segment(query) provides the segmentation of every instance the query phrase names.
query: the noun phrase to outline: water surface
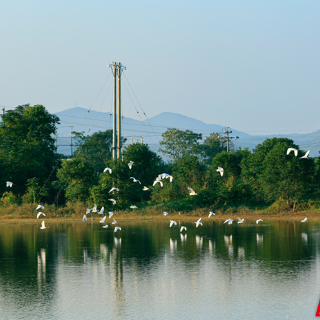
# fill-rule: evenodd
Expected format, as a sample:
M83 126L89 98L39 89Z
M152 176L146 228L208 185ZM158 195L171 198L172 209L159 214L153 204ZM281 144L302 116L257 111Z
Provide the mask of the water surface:
M30 224L0 224L0 319L209 319L314 319L320 296L320 277L319 248L320 222L301 223L296 221L264 221L258 225L253 222L229 225L206 219L202 227L196 228L194 223L181 220L176 227L169 228L169 222L119 222L122 230L114 234L112 225L107 229L102 229L101 223L50 223L49 219L46 224L50 229L40 230L40 223ZM187 225L187 232L180 233L180 225Z

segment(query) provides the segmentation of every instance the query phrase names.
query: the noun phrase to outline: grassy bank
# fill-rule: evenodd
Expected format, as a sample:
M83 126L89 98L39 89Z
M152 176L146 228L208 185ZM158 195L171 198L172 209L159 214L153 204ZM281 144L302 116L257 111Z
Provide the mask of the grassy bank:
M217 214L209 219L221 219L241 217L241 218L250 219L262 218L267 219L299 219L307 216L310 219L320 219L320 209L316 206L311 206L303 208L299 208L294 212L283 204L276 203L268 207L228 206L215 206L203 208L184 210L174 210L171 204L161 204L140 206L139 209L119 210L114 210L111 208L105 208L105 215L112 210L119 219L127 220L154 219L160 220L169 218L163 216L163 212L167 211L171 218L180 219L194 219L198 217L206 218L211 210ZM46 215L45 219L78 221L81 220L86 211L87 207L81 203L69 203L63 207L57 207L53 205L43 205L46 207L42 210ZM36 205L26 204L19 205L13 204L8 206L0 208L0 221L17 220L35 220L37 215ZM93 217L97 219L100 215L94 212ZM88 219L92 216L88 214ZM42 215L40 219L44 218Z

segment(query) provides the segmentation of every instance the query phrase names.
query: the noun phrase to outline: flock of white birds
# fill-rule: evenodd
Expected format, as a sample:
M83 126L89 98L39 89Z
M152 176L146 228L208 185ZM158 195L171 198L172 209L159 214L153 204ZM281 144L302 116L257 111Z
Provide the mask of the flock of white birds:
M104 206L98 211L96 203L92 208L86 209L86 213L83 217L82 221L87 223L88 219L86 215L94 213L100 214L104 214ZM162 188L163 186L162 179L168 179L171 183L173 180L173 176L166 173L163 173L158 175L153 183L154 187L158 182ZM42 214L45 218L45 213L38 211L40 209L44 209L43 205L38 205L36 209L38 212L37 215L37 220ZM295 156L298 157L298 150L294 148L287 148L287 156L293 151ZM192 188L188 187L189 195L192 196L196 196L197 194ZM308 158L310 151L309 149L304 155L298 159L303 159ZM196 227L203 225L201 221L201 216L195 223ZM108 167L104 169L103 173L107 172L112 175L112 169ZM222 177L224 173L224 169L221 167L215 170L220 173ZM223 222L230 225L235 221L232 219L228 219ZM139 180L133 177L130 177L134 183L142 184ZM113 193L115 191L119 191L119 188L114 187L110 189L109 193ZM14 182L6 181L6 187L12 187ZM244 219L237 217L237 223L239 224L244 223ZM45 226L45 222L43 219L40 229L46 229L49 228ZM100 223L105 224L107 216L102 217L104 218L100 218ZM177 222L173 220L168 220L170 221L169 226L177 225ZM128 164L129 169L131 170L135 162L131 161ZM187 229L184 225L180 227L180 232L187 231ZM115 226L114 232L121 230L120 226ZM109 219L111 219L114 213L111 211L107 213L109 213ZM142 190L145 191L151 190L148 187L144 186ZM132 205L129 207L132 209L138 209L138 206ZM263 221L262 219L256 219L256 225ZM112 198L109 199L115 206L116 200ZM210 211L208 218L216 214ZM112 224L117 225L117 221L113 218ZM301 222L307 222L307 217L306 216ZM106 224L101 227L104 228L108 228L110 227ZM164 212L163 215L167 216L169 212ZM93 218L90 219L94 220Z

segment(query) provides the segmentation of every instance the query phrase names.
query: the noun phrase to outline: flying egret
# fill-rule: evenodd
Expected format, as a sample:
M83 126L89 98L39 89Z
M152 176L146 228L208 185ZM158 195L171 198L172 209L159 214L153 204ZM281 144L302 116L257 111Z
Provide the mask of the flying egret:
M214 214L216 213L210 212L208 216L209 219L212 215L216 215Z
M45 216L46 215L42 212L39 212L37 215L37 220L41 215Z
M91 210L93 213L97 212L97 206L95 203L93 207Z
M116 231L121 230L121 227L117 226L119 227L115 227L114 232L118 232Z
M90 214L90 213L92 209L86 209L86 214Z
M87 222L87 216L85 214L83 217L83 221L82 219L83 222Z
M112 173L112 169L107 167L107 168L104 169L103 173L107 171L108 171L110 175Z
M106 217L105 215L103 218L100 218L100 223L105 223Z
M40 229L44 229L49 228L45 226L45 221L42 221Z
M173 220L170 220L170 224L169 227L172 227L172 225L177 225L177 222Z
M197 228L199 225L203 225L201 221L201 217L195 222L194 222L196 225Z
M195 192L192 188L188 187L188 190L190 191L189 195L191 196L196 195L198 194L196 193Z
M166 216L168 215L168 212L163 212L163 215Z
M147 191L150 190L148 187L144 186L143 189L143 191Z
M44 206L40 205L38 205L36 209L36 210L40 209L44 209Z
M244 219L237 218L238 220L238 224L243 223L244 223Z
M171 183L173 179L173 176L169 175L166 175L165 178L168 179L169 177L170 181Z
M12 187L13 186L13 182L7 181L6 182L6 187Z
M287 155L289 155L291 151L294 151L295 156L297 157L298 155L298 150L295 148L288 148L287 151Z
M153 182L153 186L155 186L155 184L160 183L160 186L163 187L163 182L159 179L158 178Z
M217 167L219 168L215 170L218 172L219 172L222 177L224 173L224 169L220 167Z
M224 223L227 223L227 221L229 225L232 224L232 223L234 220L230 218L230 219L225 220Z
M257 221L256 219L256 224L259 224L260 221L264 221L262 219L258 219Z
M113 212L109 212L109 218L111 218L112 217L114 213Z
M131 205L130 208L133 209L138 209L138 207L134 205Z
M114 187L110 189L109 193L113 192L114 191L119 191L119 189L115 187Z
M113 217L113 221L112 224L117 224L117 222Z
M114 206L116 204L116 200L114 199L107 199L113 203Z
M132 169L132 167L134 163L133 161L130 161L128 164L129 169Z
M130 179L133 179L133 182L139 182L140 185L142 183L137 179L133 178L135 177L130 177Z
M185 226L181 226L180 231L181 233L183 230L187 231L187 228Z
M99 214L103 214L104 212L104 207L102 207L100 211L100 212L97 213Z
M305 218L300 222L306 222L307 221L307 217Z
M109 226L108 225L104 225L104 226L101 227L103 228L109 228Z
M305 154L304 156L300 157L300 159L303 159L308 158L310 151L309 149Z

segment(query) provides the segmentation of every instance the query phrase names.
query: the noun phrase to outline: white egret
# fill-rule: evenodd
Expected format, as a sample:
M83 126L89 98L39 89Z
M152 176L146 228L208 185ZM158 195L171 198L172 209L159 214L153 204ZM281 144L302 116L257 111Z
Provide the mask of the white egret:
M40 209L44 209L44 206L40 205L38 205L36 209L36 210Z
M169 227L172 227L172 225L177 225L177 222L173 220L170 220L170 224Z
M300 222L306 222L307 221L307 217L305 218Z
M224 173L224 169L220 167L217 167L219 168L215 170L218 172L219 172L222 177Z
M102 207L100 211L100 213L98 210L98 214L103 214L104 212L104 207Z
M116 231L121 230L121 227L117 226L119 227L115 227L114 232L118 232Z
M107 168L104 169L103 173L107 171L108 171L110 175L112 173L112 169L107 167Z
M238 218L238 224L243 223L244 223L244 219L240 219L238 216L237 220Z
M287 155L289 155L291 151L294 151L295 156L297 157L298 155L298 150L295 148L288 148L287 151Z
M114 191L119 191L119 189L115 187L114 187L110 189L109 193L113 192Z
M103 218L100 218L100 223L105 223L106 217L105 215Z
M184 226L181 226L180 231L181 232L185 230L186 232L187 230L188 229Z
M194 222L196 225L197 228L199 225L203 225L201 221L201 218L200 218L195 222Z
M158 178L153 182L153 186L155 186L155 184L160 183L160 186L163 187L163 182L159 179Z
M216 215L214 214L216 213L210 212L208 216L209 219L212 215Z
M44 229L49 228L45 226L45 221L42 221L40 229Z
M6 187L12 187L13 186L13 182L7 181L6 182Z
M224 224L228 222L229 225L232 224L232 223L234 220L230 218L230 219L225 220L224 223Z
M97 206L95 203L93 207L91 210L93 213L97 212Z
M109 226L108 225L104 225L104 226L101 227L103 228L109 228Z
M144 186L143 189L143 191L147 191L150 190L148 187Z
M168 215L168 212L163 212L163 215L166 216Z
M138 207L134 205L131 205L130 208L133 209L138 209Z
M140 185L142 183L137 179L133 178L135 177L130 177L130 179L133 179L133 182L139 182Z
M114 206L116 204L116 200L114 199L107 199L113 203Z
M308 158L310 151L309 149L305 154L304 156L300 157L300 159L303 159Z
M85 214L83 217L83 221L82 219L83 222L87 222L87 216Z
M37 215L37 220L41 215L45 216L46 215L42 212L39 212Z
M113 217L113 221L112 224L117 224L117 222Z
M86 209L86 214L90 214L90 213L92 209Z
M113 212L109 212L109 218L111 218L112 217L114 213Z
M259 224L260 221L264 221L262 219L258 219L257 221L256 219L256 224Z
M192 188L188 187L188 190L190 191L189 195L191 196L196 195L198 194L196 193L195 192Z
M133 161L130 161L128 164L129 169L132 169L132 167L134 163Z

